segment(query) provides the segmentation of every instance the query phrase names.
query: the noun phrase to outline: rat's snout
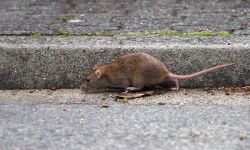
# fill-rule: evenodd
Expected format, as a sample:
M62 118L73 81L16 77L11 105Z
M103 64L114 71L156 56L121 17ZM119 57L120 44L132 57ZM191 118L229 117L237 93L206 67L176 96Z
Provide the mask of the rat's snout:
M95 82L94 84L95 80L91 78L91 74L89 75L84 78L83 77L81 88L82 89L86 90L91 89L94 87L95 87Z
M86 82L90 82L90 78L88 76L86 79Z
M85 76L86 77L82 78L81 82L80 89L85 90L87 90L89 86L90 78Z
M82 80L85 80L83 81L84 85L84 90L90 89L91 90L100 89L106 87L108 83L105 82L107 82L103 77L105 76L100 77L96 77L98 76L96 72L94 71L92 72Z

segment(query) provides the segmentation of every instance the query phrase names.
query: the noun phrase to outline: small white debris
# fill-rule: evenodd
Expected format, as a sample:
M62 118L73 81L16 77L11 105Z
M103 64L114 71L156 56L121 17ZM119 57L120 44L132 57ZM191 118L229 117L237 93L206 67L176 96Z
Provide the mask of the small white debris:
M68 21L70 23L75 23L82 22L84 20L77 19L73 19Z

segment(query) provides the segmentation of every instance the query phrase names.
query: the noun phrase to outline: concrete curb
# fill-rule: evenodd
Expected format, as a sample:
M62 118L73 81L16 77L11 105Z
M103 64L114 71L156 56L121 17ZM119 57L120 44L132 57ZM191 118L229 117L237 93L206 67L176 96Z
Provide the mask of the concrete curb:
M49 88L53 86L60 88L78 88L86 74L90 70L97 64L107 63L112 59L124 54L139 51L143 51L151 54L163 61L174 73L181 74L186 74L190 73L219 64L227 63L235 61L239 61L240 65L188 81L181 81L181 87L188 87L221 86L241 86L250 85L250 36L216 37L126 37L122 36L118 37L107 37L103 36L97 37L54 37L46 36L36 37L22 36L20 37L0 36L0 89L18 89L41 88Z

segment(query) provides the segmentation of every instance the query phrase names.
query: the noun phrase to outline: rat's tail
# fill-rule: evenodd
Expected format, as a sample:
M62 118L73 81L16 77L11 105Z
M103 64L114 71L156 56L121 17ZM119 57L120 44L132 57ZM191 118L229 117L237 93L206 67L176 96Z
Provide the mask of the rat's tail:
M170 73L169 74L169 78L175 79L186 80L201 76L202 75L209 73L214 72L218 70L222 69L226 67L232 66L237 64L240 62L236 62L234 63L224 64L220 65L207 69L191 74L187 75L178 75Z

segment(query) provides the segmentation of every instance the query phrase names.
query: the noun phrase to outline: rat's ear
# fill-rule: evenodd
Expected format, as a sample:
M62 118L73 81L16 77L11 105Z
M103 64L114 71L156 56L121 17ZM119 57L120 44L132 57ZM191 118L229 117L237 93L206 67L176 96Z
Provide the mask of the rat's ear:
M100 64L96 64L93 69L94 70L96 70L102 66Z
M101 70L99 69L98 68L95 72L95 74L98 79L101 78L102 74L103 74Z

